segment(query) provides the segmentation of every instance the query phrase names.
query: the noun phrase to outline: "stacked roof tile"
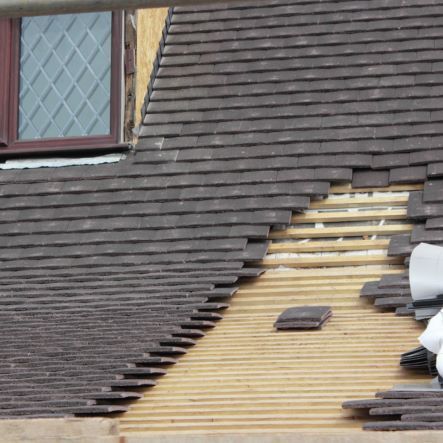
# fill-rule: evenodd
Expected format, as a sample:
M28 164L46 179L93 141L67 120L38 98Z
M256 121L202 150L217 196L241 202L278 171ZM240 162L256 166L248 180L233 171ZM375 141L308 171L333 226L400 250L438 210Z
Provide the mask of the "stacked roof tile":
M271 0L176 8L170 13L145 104L146 113L137 148L120 164L0 172L1 344L0 415L4 417L105 413L124 409L118 401L138 396L130 389L154 384L157 377L220 316L240 277L257 275L260 271L247 265L265 256L270 226L288 224L293 211L306 210L311 199L326 196L331 182L352 181L355 186L381 186L398 183L426 181L425 190L411 196L409 214L419 224L411 236L394 239L390 253L407 257L415 241L443 242L443 201L440 177L443 173L443 78L443 6L432 0L350 1Z

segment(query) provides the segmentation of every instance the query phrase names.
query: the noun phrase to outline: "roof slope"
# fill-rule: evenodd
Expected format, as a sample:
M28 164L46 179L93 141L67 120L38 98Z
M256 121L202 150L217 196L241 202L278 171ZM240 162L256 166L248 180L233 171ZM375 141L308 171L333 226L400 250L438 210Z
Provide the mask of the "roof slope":
M113 401L130 394L121 391L152 382L162 358L179 354L215 319L223 297L231 295L238 276L258 274L244 263L264 257L269 226L289 224L291 213L309 207L309 198L327 195L330 182L352 180L356 186L421 181L439 174L441 164L426 165L443 157L442 78L443 7L430 0L315 1L271 0L255 3L219 4L190 9L176 7L158 58L159 64L147 98L147 113L136 152L119 164L0 172L1 347L0 416L111 412ZM430 228L438 228L442 212L436 204ZM425 195L442 184L426 184ZM412 199L423 207L421 192Z

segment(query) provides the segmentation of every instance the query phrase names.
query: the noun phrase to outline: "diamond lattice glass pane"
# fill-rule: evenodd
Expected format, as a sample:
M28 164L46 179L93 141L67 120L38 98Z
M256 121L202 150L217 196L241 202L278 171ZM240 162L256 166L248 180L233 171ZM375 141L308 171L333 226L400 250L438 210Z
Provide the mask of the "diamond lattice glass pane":
M112 13L107 12L67 15L22 18L21 34L19 117L19 135L20 140L74 136L106 135L110 133L110 104L111 40Z

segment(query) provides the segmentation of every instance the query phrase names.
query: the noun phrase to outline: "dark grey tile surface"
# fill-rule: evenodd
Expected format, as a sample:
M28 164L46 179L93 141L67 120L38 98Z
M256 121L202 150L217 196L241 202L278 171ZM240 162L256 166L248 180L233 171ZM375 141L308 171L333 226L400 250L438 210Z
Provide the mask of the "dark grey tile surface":
M389 170L360 170L353 173L352 186L356 188L373 187L384 187L389 185Z

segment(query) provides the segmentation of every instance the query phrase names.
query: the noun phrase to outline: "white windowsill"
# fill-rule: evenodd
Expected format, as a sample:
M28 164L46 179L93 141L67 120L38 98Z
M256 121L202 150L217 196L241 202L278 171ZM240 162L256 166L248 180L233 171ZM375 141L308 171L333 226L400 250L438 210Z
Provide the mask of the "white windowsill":
M73 158L53 157L49 158L27 159L6 160L4 163L0 163L0 169L4 170L19 169L52 168L71 166L92 165L115 163L123 160L127 155L123 153L112 153L103 155L78 158Z

